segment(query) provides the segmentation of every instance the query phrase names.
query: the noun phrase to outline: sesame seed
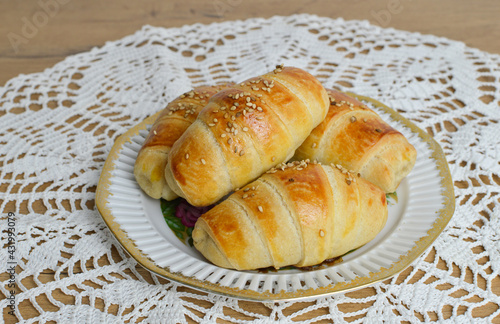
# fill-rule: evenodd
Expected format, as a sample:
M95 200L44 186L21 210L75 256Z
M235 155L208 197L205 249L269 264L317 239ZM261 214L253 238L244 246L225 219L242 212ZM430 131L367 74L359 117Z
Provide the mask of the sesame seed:
M350 119L351 123L353 123L357 121L357 118L354 116L353 115Z
M244 199L248 197L248 194L245 194L241 197Z
M363 118L363 122L365 122L366 124L367 120L366 118L365 118Z
M232 111L236 110L236 106L233 106L229 109Z
M156 130L155 129L153 132L156 136L157 134Z
M247 192L251 189L248 187L244 189L244 192Z
M201 162L204 166L206 163L206 162L202 157Z
M248 102L247 101L246 106L251 107L254 105L250 102Z
M239 94L236 94L234 97L234 99L239 99Z
M211 127L216 126L214 125L216 124L212 123L207 124Z
M226 133L225 135L224 133L220 135L222 139L223 138L226 137Z
M239 105L240 104L236 102L235 101L234 106L238 107Z
M246 102L250 102L251 100L251 98L250 97L246 97Z
M243 127L243 129L241 129L245 132L249 130L248 129L247 127Z
M312 146L312 148L316 148L317 147L317 143L313 143Z
M320 230L319 233L320 237L324 237L325 236L325 232L322 230Z
M217 118L215 118L213 119L214 123L217 123L218 122Z
M187 153L186 152L185 157L186 160L189 159L189 154Z
M265 118L261 116L259 116L255 118L258 120L261 120Z
M258 207L257 207L260 212L263 213L263 207L259 205Z
M227 142L230 146L231 145L233 141L232 138L229 138Z
M237 153L238 151L237 147L234 148L234 153Z
M226 119L230 116L229 115L228 113L225 113L223 117Z
M274 162L276 159L276 157L274 155L271 160Z
M231 120L235 121L237 119L235 118L237 117L233 116L232 115Z
M379 129L375 129L375 131L381 133L381 130Z
M348 185L352 184L351 183L351 180L350 179L346 179L347 186Z

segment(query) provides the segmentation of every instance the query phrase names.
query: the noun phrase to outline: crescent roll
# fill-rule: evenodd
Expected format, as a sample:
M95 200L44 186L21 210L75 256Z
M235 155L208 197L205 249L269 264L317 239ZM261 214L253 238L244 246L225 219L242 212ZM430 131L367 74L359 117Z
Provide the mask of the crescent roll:
M301 267L316 265L328 259L342 255L369 242L379 233L386 223L388 213L385 192L370 182L337 168L318 164L297 161L286 165L279 166L231 195L225 200L197 219L192 235L195 248L214 264L221 267L240 270L248 270L269 267L279 268L290 265Z
M167 156L173 144L195 120L198 114L212 96L229 85L219 85L217 86L202 86L194 89L181 95L168 104L166 108L162 111L153 125L143 145L138 154L134 167L134 174L137 181L142 190L151 197L157 199L161 197L168 200L175 199L177 196L168 186L164 177L164 172L167 162Z
M407 176L414 166L417 153L415 149L402 134L383 121L378 114L355 99L341 92L328 89L331 104L327 115L323 122L315 128L295 153L294 160L306 159L315 160L325 164L340 164L345 168L361 174L362 177L377 185L387 193L395 192L403 178Z
M165 174L169 187L178 195L185 198L193 206L206 206L220 200L223 196L255 179L272 167L292 157L294 152L312 131L325 118L329 105L329 99L326 91L318 80L307 72L298 68L278 66L274 71L245 81L221 91L212 97L207 105L198 116L197 120L190 126L173 146L169 154Z

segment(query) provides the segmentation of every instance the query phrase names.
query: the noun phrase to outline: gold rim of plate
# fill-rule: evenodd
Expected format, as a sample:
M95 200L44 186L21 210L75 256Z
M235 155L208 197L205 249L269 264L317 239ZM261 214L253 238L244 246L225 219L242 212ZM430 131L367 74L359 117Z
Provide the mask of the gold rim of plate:
M112 194L109 190L113 170L120 151L123 145L156 120L159 112L145 120L117 138L105 162L96 191L96 206L106 224L121 246L142 266L153 273L165 278L191 287L198 290L243 299L258 301L280 301L306 299L359 289L392 277L404 270L426 250L442 232L453 215L455 207L453 184L447 161L439 144L427 133L389 107L371 98L350 93L347 94L361 101L367 102L389 114L392 119L399 122L408 128L424 142L428 144L431 152L431 158L435 161L441 180L442 195L444 199L444 207L437 211L436 220L425 236L420 238L411 249L389 268L382 268L376 273L371 272L369 276L355 278L354 280L332 284L323 287L303 289L291 292L280 291L279 293L272 293L268 291L260 292L251 290L228 287L176 273L170 272L168 268L159 267L143 252L137 247L133 241L115 220L107 204L108 197Z

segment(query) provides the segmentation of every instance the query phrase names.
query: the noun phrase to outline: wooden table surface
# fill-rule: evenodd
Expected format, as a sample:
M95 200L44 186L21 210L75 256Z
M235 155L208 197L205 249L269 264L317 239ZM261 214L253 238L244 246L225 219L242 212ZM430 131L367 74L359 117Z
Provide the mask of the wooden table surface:
M342 17L347 20L367 20L376 25L440 36L464 42L469 46L493 53L500 53L500 1L482 0L471 1L461 0L421 0L417 1L405 0L360 0L342 1L338 0L284 1L268 0L264 1L220 0L203 1L199 0L168 1L164 0L120 1L116 0L98 1L56 0L34 1L0 0L0 85L4 85L10 79L21 73L29 73L38 72L62 60L68 55L88 51L93 47L103 45L106 41L119 39L136 31L146 24L155 26L174 27L195 23L207 23L255 17L283 16L300 13L309 13L333 18ZM366 288L348 294L359 298L373 294L373 290ZM38 313L26 303L26 307L20 304L21 312L28 317L31 312ZM44 20L38 12L48 12L49 19ZM249 307L255 307L258 313L259 303L249 303ZM491 309L485 307L481 309L486 314L491 313ZM399 276L408 275L408 269ZM35 26L34 19L40 19ZM359 305L352 305L354 311Z

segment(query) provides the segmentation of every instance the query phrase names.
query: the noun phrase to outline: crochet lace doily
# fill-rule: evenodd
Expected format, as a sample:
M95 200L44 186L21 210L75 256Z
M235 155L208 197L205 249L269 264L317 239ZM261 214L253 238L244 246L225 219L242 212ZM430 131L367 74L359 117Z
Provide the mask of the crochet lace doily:
M0 275L3 281L0 304L5 321L79 323L161 323L265 323L368 322L435 321L488 323L500 321L500 164L500 56L486 53L447 39L377 27L363 21L348 21L305 15L296 15L166 29L147 26L134 34L85 53L72 56L41 73L17 76L0 89L0 106L2 245L0 260L7 260L7 214L15 213L17 282L15 318L7 316L9 288L5 285L9 277L7 262L0 263ZM150 274L125 253L108 230L94 206L94 192L106 157L116 138L138 122L165 107L169 100L197 85L237 81L267 72L280 63L301 67L312 73L326 86L371 97L388 105L434 136L445 152L455 185L456 211L449 225L426 253L399 275L361 290L302 302L257 303L198 292Z

